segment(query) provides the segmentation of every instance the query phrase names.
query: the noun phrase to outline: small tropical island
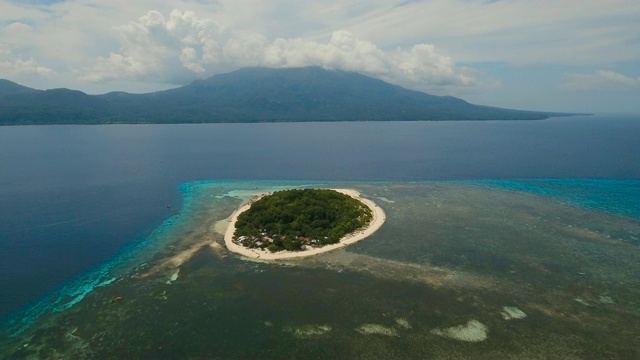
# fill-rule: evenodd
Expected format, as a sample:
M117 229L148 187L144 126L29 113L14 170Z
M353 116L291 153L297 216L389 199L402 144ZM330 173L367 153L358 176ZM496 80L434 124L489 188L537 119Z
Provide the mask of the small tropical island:
M289 189L261 196L238 209L231 217L231 222L225 233L225 244L229 250L248 257L270 260L296 258L310 256L344 247L370 236L383 224L385 218L383 210L370 200L362 198L357 191L348 189Z

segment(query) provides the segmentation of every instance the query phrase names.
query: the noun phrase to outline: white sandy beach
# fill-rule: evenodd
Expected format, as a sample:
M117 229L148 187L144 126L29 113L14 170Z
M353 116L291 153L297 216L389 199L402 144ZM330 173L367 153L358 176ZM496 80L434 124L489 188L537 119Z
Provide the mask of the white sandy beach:
M331 189L352 197L360 201L369 207L372 212L373 218L368 227L359 230L344 237L337 243L309 250L301 251L282 251L273 253L267 250L251 249L236 244L232 241L235 230L235 224L239 215L250 208L251 204L259 199L255 199L248 203L242 206L232 214L230 221L225 233L224 238L226 247L231 251L247 257L265 260L277 260L308 257L346 247L371 235L380 228L386 219L384 211L376 204L372 201L361 197L359 192L351 189Z

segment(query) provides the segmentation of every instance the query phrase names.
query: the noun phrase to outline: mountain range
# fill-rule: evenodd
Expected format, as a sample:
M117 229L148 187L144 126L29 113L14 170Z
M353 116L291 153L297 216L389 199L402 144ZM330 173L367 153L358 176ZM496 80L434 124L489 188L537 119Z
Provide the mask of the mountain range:
M55 124L160 123L298 122L315 121L416 121L439 120L534 120L557 116L576 115L565 113L513 110L471 104L461 99L450 96L436 96L390 84L358 73L312 67L279 69L263 68L247 68L201 80L173 89L143 94L113 92L101 95L89 95L80 91L67 89L38 90L0 79L0 125Z

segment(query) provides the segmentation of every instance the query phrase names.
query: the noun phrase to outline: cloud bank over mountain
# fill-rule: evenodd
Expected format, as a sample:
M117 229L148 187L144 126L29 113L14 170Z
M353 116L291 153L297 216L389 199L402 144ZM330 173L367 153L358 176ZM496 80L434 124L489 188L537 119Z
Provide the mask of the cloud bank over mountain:
M640 109L626 100L638 95L637 88L603 74L616 73L621 78L637 79L640 75L640 4L637 0L585 1L542 2L529 0L434 0L430 1L382 0L330 0L319 2L288 0L132 0L42 0L34 1L0 0L0 76L36 88L69 87L93 93L102 93L115 90L142 92L166 89L248 66L285 67L310 66L355 71L403 86L440 95L464 96L467 100L507 107L546 108L553 110ZM588 81L594 86L608 79L597 97L584 90ZM616 93L608 96L616 84ZM627 92L620 98L620 89Z
M127 24L113 28L121 39L121 51L99 58L96 63L81 79L89 81L103 81L123 79L158 80L175 83L186 83L198 77L209 76L219 72L220 68L259 66L278 68L315 66L359 72L394 83L437 93L442 93L453 87L478 87L483 85L472 70L457 66L451 58L439 53L433 44L417 44L408 49L398 48L392 51L385 51L372 42L358 38L347 30L334 31L326 43L299 38L279 38L271 40L258 33L234 32L221 26L213 20L200 17L193 12L174 10L167 16L154 10Z

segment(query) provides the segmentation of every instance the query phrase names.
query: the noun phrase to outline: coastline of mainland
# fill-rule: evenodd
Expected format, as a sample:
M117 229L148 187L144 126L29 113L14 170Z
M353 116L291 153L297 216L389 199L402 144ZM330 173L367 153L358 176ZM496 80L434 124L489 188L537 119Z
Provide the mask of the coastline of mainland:
M230 251L246 257L264 260L282 260L307 257L343 248L362 240L368 237L377 231L384 223L386 219L385 213L377 204L370 200L362 197L358 191L351 189L330 189L354 198L369 207L372 213L372 220L366 228L362 228L344 236L336 243L308 250L296 251L285 251L272 252L260 249L244 247L233 242L234 233L236 228L235 225L239 215L248 210L254 202L270 194L264 194L243 205L234 212L231 216L228 225L224 234L224 241L227 248Z

